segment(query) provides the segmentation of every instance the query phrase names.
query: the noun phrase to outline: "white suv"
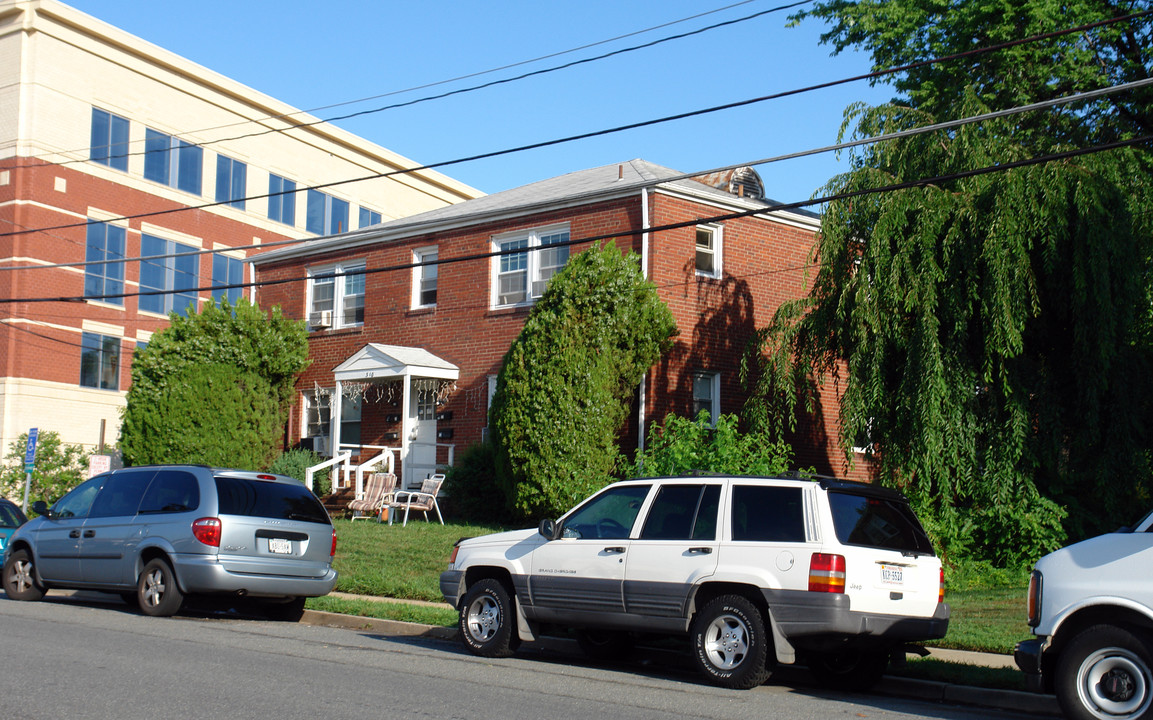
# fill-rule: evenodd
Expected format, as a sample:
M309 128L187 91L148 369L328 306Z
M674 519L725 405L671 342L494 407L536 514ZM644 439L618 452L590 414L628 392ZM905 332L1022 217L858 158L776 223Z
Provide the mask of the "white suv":
M1014 654L1031 690L1055 693L1065 716L1082 720L1134 720L1153 717L1153 576L1149 570L1153 562L1153 512L1135 526L1073 544L1043 557L1035 565L1028 592L1028 621L1036 637L1019 643Z
M508 656L520 643L558 629L575 629L582 648L593 657L619 657L639 634L688 635L697 666L712 683L731 688L751 688L766 681L773 663L806 662L823 685L864 690L881 678L891 652L906 643L944 637L950 608L944 603L941 564L906 499L897 492L873 486L835 481L717 476L633 480L611 484L557 521L543 520L539 528L459 540L440 582L444 598L460 610L459 634L471 653L488 657Z

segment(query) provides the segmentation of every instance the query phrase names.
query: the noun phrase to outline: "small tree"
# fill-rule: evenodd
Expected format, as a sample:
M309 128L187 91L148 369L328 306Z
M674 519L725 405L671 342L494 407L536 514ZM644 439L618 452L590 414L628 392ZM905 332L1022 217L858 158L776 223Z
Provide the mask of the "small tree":
M51 431L43 431L38 434L35 465L32 475L29 493L29 504L39 499L51 503L84 480L87 474L87 459L89 454L80 446L62 442L58 433ZM28 438L26 432L10 445L0 475L0 494L22 503L26 477L24 462Z
M674 318L651 282L643 278L635 254L624 255L612 244L606 247L589 249L571 258L534 307L518 337L504 358L491 411L497 481L514 513L525 518L558 513L606 482L619 459L618 437L642 374L671 346L676 330Z
M638 452L627 474L631 477L651 477L681 475L697 470L727 474L752 475L775 475L788 471L792 462L792 449L785 442L757 432L743 433L738 429L738 418L734 415L720 415L714 427L707 412L702 410L695 421L671 414L665 417L663 428L654 422L651 427L648 447Z

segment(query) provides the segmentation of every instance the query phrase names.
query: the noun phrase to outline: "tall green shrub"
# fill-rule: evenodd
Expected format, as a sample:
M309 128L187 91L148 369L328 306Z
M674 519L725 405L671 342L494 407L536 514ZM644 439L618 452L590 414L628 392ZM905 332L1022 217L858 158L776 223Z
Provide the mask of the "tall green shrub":
M511 511L524 519L557 514L605 483L619 458L618 437L637 386L644 372L670 347L677 330L671 312L660 299L654 285L642 277L635 253L624 255L612 244L603 248L591 248L571 258L563 270L554 276L544 296L536 303L518 337L504 358L490 415L495 451L496 478Z

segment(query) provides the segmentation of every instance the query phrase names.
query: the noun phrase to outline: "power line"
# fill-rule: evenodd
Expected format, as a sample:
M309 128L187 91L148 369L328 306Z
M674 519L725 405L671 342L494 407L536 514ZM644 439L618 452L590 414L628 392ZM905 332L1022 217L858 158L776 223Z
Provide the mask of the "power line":
M727 213L657 226L583 237L544 246L493 251L427 261L398 264L371 269L367 268L344 272L339 276L367 275L408 270L419 267L462 263L620 238L663 232L695 226L704 223L716 223L776 212L791 210L864 196L950 182L956 180L1025 167L1153 142L1153 134L1082 148L1064 151L1016 161L985 166L975 169L834 194L813 199L773 205L749 210ZM176 292L217 292L230 289L257 288L336 277L337 273L321 273L280 279L167 290L109 294L98 296L69 296L0 299L0 304L55 302L77 302L172 294Z
M862 80L869 80L937 63L976 56L1026 43L1039 41L1142 17L1153 14L1153 9L1143 12L1014 40L982 48L978 48L938 58L920 61L869 73L711 107L535 143L405 169L373 174L309 186L304 186L288 191L247 196L244 200L264 199L348 184L412 173L567 143L714 113L792 96ZM235 199L116 217L105 222L115 222L159 216L214 207L234 203ZM87 221L34 229L0 233L0 238L37 232L74 228L88 225Z

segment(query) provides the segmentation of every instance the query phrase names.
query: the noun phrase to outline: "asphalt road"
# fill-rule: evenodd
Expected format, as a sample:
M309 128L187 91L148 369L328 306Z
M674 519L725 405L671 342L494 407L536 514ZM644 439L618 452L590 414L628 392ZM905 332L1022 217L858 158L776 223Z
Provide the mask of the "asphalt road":
M1026 718L1032 716L873 695L824 692L809 685L802 673L777 673L768 684L750 691L729 691L702 684L678 659L656 656L640 662L611 666L596 665L558 649L532 649L506 660L484 660L465 653L456 643L437 639L386 636L368 631L190 613L168 619L143 616L123 605L54 597L39 603L14 602L0 594L0 647L4 656L0 682L4 718L278 718L454 718L507 720L590 717L633 719L696 718L810 720L834 718L940 718Z

